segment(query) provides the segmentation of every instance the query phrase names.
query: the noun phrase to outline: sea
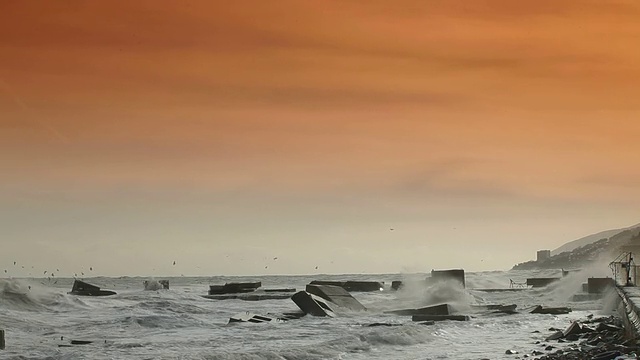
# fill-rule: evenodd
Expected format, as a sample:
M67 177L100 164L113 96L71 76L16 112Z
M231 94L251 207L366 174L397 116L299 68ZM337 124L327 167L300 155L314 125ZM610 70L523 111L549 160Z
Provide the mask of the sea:
M0 329L5 330L6 349L0 351L0 359L336 359L509 359L522 358L536 350L543 351L551 328L564 329L575 320L582 320L589 316L608 316L615 313L609 297L587 301L573 301L573 295L580 293L588 275L579 271L573 272L544 288L527 288L522 284L530 277L562 277L560 270L536 271L513 271L466 272L466 288L446 282L427 286L422 280L430 274L358 274L286 276L229 276L156 278L169 280L170 288L156 291L144 290L143 281L148 277L91 277L82 280L106 290L116 291L117 295L102 297L84 297L69 294L74 278L0 278ZM382 290L373 292L352 292L353 296L366 307L367 311L341 313L333 318L307 316L282 322L254 323L228 323L231 316L247 312L271 316L300 310L291 299L248 301L235 299L213 300L204 298L210 285L219 285L229 282L262 281L262 288L295 288L302 291L311 280L356 280L385 282ZM457 313L471 316L469 321L443 321L428 325L412 322L411 317L384 313L389 310L423 307L448 302ZM564 315L530 314L530 310L537 305L570 307L574 311ZM517 304L517 314L492 313L478 305ZM393 280L402 280L406 285L400 290L391 290ZM506 289L523 288L515 291L486 292L482 289ZM70 346L70 340L82 340L91 343ZM520 355L506 354L508 349ZM390 326L369 326L373 324L384 324Z

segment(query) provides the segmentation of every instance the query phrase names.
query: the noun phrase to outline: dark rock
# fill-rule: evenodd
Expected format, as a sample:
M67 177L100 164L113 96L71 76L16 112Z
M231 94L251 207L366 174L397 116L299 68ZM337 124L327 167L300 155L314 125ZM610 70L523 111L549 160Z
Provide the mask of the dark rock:
M391 289L396 290L398 290L402 288L403 286L403 282L401 281L392 281L391 288Z
M574 335L580 334L583 332L581 323L577 321L573 321L570 326L566 329L564 331L562 335L566 337L570 335Z
M291 298L302 311L313 316L322 316L335 317L335 313L331 305L324 299L318 296L309 293L305 291L300 291L295 293Z
M550 345L546 347L545 346L545 350L549 351L555 348L555 347Z
M556 331L556 332L546 338L545 341L549 341L561 339L564 335L562 331Z
M447 320L462 321L466 321L470 320L470 317L465 315L413 315L412 317L412 321L443 321Z
M545 353L535 350L533 351L532 351L531 355L535 356L539 355L543 355Z
M398 326L402 326L402 324L392 323L374 323L365 325L367 327L379 327L383 326L387 327Z
M437 305L431 306L415 309L403 309L399 310L385 311L385 313L393 314L398 315L407 315L411 316L416 315L449 315L452 313L452 309L450 305L446 304Z
M106 290L102 290L97 286L89 284L85 282L79 280L75 280L72 287L72 290L68 293L73 295L88 296L106 296L115 295L117 292Z
M338 286L324 285L316 285L310 284L306 286L306 292L320 297L337 305L337 306L356 311L363 311L367 309L344 289Z
M509 355L518 354L518 352L513 350L509 350L511 349L507 350L506 349L505 354Z
M580 335L578 334L570 334L565 337L566 340L571 341L576 341L580 339Z
M604 323L600 323L597 327L596 330L597 332L601 332L608 331L616 332L621 330L621 328L613 325Z
M608 352L603 352L597 354L590 359L594 360L610 360L614 359L619 356L622 355L619 351L606 351Z

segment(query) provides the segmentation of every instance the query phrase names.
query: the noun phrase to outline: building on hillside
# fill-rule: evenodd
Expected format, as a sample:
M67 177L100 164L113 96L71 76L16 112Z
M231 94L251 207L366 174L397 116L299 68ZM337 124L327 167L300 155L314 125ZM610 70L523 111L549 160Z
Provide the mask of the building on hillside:
M549 250L540 250L538 251L537 252L537 262L541 262L546 260L550 258L551 256L551 251Z

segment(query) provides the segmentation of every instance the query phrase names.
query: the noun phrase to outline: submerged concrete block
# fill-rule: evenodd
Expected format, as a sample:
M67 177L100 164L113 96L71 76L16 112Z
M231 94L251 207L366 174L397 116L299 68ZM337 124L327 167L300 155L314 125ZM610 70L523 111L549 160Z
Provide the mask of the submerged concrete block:
M591 293L593 294L587 293L583 293L585 294L575 294L571 297L573 302L592 301L599 300L603 298L603 293Z
M306 287L306 292L320 297L343 308L358 311L363 311L367 309L347 291L341 287L329 285L320 285L308 284Z
M470 317L466 315L413 315L412 317L412 321L420 322L423 321L443 321L447 320L462 321L466 321L470 320Z
M526 282L527 286L538 287L543 287L548 285L556 281L560 280L560 278L527 278Z
M0 350L4 350L6 345L5 342L5 330L0 329Z
M566 314L572 312L571 308L565 307L546 307L546 308L540 305L537 306L537 307L533 309L530 313L537 314L552 314L556 315L561 314Z
M169 289L169 281L167 280L146 280L144 281L143 282L144 288L145 290L156 291L162 289Z
M214 300L226 300L235 299L247 301L277 300L283 299L287 299L291 298L291 293L270 293L255 291L257 292L244 293L228 294L224 294L202 295L202 297L207 299Z
M247 312L243 312L235 315L230 318L228 323L246 322L255 323L279 322L283 322L286 320L271 316L260 315L253 313Z
M318 296L309 293L305 291L299 291L291 297L292 301L305 313L314 316L325 317L323 316L332 317L336 317L333 309L329 302L322 298Z
M68 293L73 295L88 296L104 296L115 295L117 292L106 290L102 290L97 286L89 284L85 282L79 280L75 280L73 284L72 290Z
M379 291L383 289L383 285L381 282L373 281L332 281L318 280L314 280L309 284L316 285L326 285L337 286L342 288L350 292L364 292Z
M391 289L396 290L398 290L402 288L403 286L403 282L401 281L392 281L391 288Z
M226 283L223 285L210 285L208 295L222 294L226 294L243 293L255 291L257 288L261 287L261 282L233 282L231 283Z
M602 293L615 286L615 282L613 278L588 278L587 286L588 288L588 293L593 294Z
M411 316L416 315L449 315L453 312L451 306L447 304L439 304L441 305L430 306L421 308L413 309L404 309L388 311L385 311L385 313L400 315L407 315Z
M448 270L431 270L431 277L426 280L431 283L439 281L456 280L461 284L463 288L466 286L465 279L465 274L463 269L452 269Z

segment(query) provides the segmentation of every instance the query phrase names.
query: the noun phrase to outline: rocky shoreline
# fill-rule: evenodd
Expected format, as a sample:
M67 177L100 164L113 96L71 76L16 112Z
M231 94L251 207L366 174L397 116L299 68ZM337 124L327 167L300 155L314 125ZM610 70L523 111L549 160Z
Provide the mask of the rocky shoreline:
M514 359L530 358L538 360L577 360L590 359L594 360L631 359L638 359L640 350L636 341L625 336L625 330L621 319L612 316L596 318L591 317L583 321L575 321L565 330L550 328L551 334L542 341L536 341L535 345L539 346L539 350L534 350L529 354L520 354L509 349L504 353L515 355Z

